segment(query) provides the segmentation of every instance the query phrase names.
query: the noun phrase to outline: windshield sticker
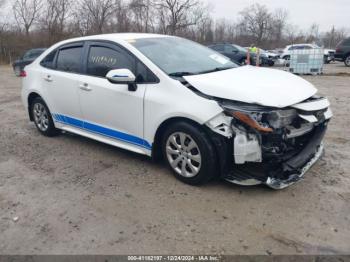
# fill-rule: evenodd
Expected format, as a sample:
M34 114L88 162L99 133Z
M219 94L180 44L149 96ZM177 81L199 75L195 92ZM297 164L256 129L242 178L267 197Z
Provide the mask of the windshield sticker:
M228 63L229 61L229 60L222 56L215 54L211 54L213 55L208 56L217 62L223 65Z

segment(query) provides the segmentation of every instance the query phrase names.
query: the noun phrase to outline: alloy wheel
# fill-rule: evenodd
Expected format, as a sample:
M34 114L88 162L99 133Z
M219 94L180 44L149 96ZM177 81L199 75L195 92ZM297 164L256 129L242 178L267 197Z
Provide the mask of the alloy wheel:
M201 167L202 158L201 153L197 144L191 136L185 133L181 132L177 132L170 135L167 140L166 145L166 154L171 167L175 172L184 177L189 178L196 176L199 172Z
M40 130L44 132L48 129L49 125L49 122L48 113L45 107L40 103L36 103L33 107L33 112L34 120L37 126Z

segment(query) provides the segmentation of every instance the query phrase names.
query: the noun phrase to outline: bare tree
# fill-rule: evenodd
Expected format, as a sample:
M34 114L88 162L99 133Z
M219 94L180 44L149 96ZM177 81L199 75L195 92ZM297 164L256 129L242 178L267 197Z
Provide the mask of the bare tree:
M277 46L281 45L284 31L287 24L288 15L288 11L283 9L276 9L272 15L271 28L271 34L270 39L271 37L274 41L274 45L275 44L277 48Z
M327 32L324 33L322 39L324 46L328 48L335 48L337 44L347 36L347 30L344 28L340 28L338 29L333 26L332 26L331 30Z
M133 16L133 23L136 30L136 31L141 32L145 32L147 33L151 31L154 31L154 21L155 19L154 4L152 0L132 0L129 4L129 9L130 9Z
M319 27L319 25L315 23L313 24L312 24L309 30L306 41L309 42L318 42L320 38Z
M70 14L71 2L70 0L46 0L45 9L42 16L40 20L41 27L48 33L48 44L51 44L61 39L64 35L65 23L68 18Z
M203 17L203 18L198 21L194 30L192 39L201 43L209 44L213 42L214 41L213 22L212 18L208 15L204 16Z
M105 32L108 24L116 9L117 3L120 1L116 0L80 0L79 4L75 13L75 21L79 27L81 35L83 35L95 33L93 34L100 34Z
M240 12L241 17L240 22L241 32L245 32L249 35L253 37L253 40L255 40L257 45L261 45L268 35L270 31L271 27L272 17L271 13L268 10L266 6L258 4L254 4Z
M112 25L111 30L111 32L129 32L133 30L134 21L132 21L132 17L131 11L129 8L128 4L124 3L123 1L119 1L117 4L116 9L114 13Z
M205 8L202 2L198 0L157 0L155 3L159 13L159 23L161 32L169 34L176 35L179 31L184 30L191 26L194 26L205 13Z
M42 1L40 0L16 0L13 5L13 9L14 17L17 23L20 28L23 27L25 31L26 35L29 35L30 28L31 28L33 24L39 17L39 13L42 7Z

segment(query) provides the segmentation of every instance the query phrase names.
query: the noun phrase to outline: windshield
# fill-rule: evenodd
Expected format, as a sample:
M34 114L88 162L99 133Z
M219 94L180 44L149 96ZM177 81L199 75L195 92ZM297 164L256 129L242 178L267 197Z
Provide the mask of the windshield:
M137 39L129 42L134 46L142 53L161 69L169 75L174 76L179 76L197 74L206 73L214 71L218 71L237 67L237 65L230 61L230 59L208 48L194 42L184 39L176 37L161 37L157 38L149 38Z
M232 45L235 47L240 51L243 52L247 52L247 49L244 48L238 45Z

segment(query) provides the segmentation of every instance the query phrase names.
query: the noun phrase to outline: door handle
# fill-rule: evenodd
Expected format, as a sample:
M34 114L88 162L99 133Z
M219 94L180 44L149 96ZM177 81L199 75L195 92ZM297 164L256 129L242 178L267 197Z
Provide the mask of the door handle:
M91 89L87 83L83 83L85 84L82 84L78 87L82 90L87 91L91 91L92 89L92 87Z
M51 76L52 75L46 75L48 76L44 77L44 80L48 82L52 82L53 80Z

